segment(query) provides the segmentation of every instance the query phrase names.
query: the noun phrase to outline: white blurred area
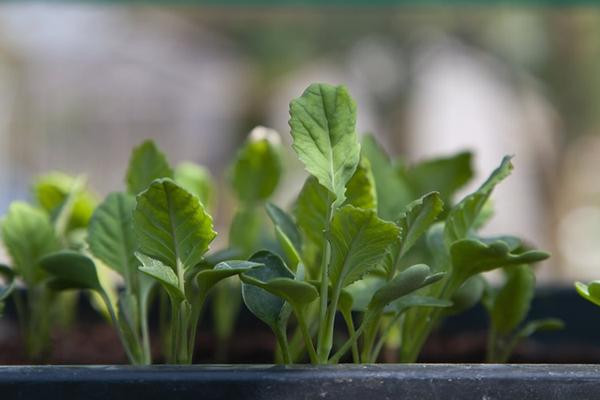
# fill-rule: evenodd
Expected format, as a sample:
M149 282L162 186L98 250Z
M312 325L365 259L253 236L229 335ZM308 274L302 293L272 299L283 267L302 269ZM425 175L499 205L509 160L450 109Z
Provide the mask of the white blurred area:
M313 81L346 84L358 103L358 131L375 133L389 152L411 161L470 149L475 153L476 180L467 190L476 188L507 154L515 155L513 175L496 189L496 216L485 233L513 233L524 237L528 242L554 253L554 257L540 268L539 279L546 281L600 278L600 138L581 139L565 154L563 141L564 129L558 110L550 103L542 81L502 58L514 58L524 65L538 63L549 46L531 16L501 17L487 30L488 40L498 47L493 55L429 25L415 31L408 46L399 49L394 40L381 35L367 35L353 42L343 54L338 51L311 59L269 82L268 98L256 99L250 92L260 84L253 63L230 37L185 17L185 13L150 8L100 7L67 5L14 4L0 6L0 159L1 211L14 199L27 197L29 178L48 169L85 172L101 194L121 187L130 148L146 138L154 138L174 162L189 159L206 165L219 176L242 136L244 114L256 101L265 103L266 125L277 129L288 143L288 102ZM279 197L287 205L301 183L302 169L291 172Z

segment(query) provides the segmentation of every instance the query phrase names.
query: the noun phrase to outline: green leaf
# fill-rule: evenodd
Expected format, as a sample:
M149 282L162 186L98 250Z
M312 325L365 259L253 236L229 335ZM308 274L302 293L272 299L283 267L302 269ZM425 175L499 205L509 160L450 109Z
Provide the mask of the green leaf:
M472 154L469 152L462 152L449 157L430 159L417 164L411 167L406 171L406 176L416 196L421 196L426 193L434 191L439 192L441 198L445 204L451 204L452 199L454 194L473 178L472 160Z
M62 290L69 289L87 289L96 291L102 293L103 289L99 281L93 260L86 256L73 251L62 251L50 254L40 259L40 265L53 278L50 284L51 287Z
M383 286L374 294L369 304L369 308L375 310L382 309L387 305L392 302L427 285L434 283L443 277L444 273L431 275L431 269L426 265L422 264L418 264L412 266L401 272Z
M593 281L586 285L580 282L575 282L575 287L577 291L582 297L595 304L600 306L600 281Z
M486 285L484 278L480 275L474 275L465 281L452 295L451 300L453 304L447 309L443 311L446 316L459 314L475 306L482 298Z
M308 282L298 281L292 278L274 278L266 282L256 279L242 273L241 278L242 282L259 287L270 293L275 295L283 299L294 306L297 307L309 304L318 297L318 292L316 288Z
M229 277L243 273L255 268L263 266L263 264L242 260L229 260L227 261L221 262L211 269L200 271L196 276L196 281L201 292L205 294L220 281Z
M378 214L383 220L395 221L404 207L412 201L417 196L413 194L407 181L398 172L396 166L375 139L372 135L367 135L363 138L362 145L362 156L369 160L375 183L377 198L378 210Z
M152 140L147 140L137 147L133 149L130 160L126 177L127 188L129 193L135 195L145 190L155 180L161 178L173 178L173 172L164 154L160 151Z
M249 310L257 317L275 330L284 325L289 317L291 310L285 306L285 301L280 297L270 293L264 289L247 283L242 283L242 294L244 302ZM259 251L248 260L255 263L263 264L265 266L257 268L245 273L245 276L264 282L279 278L294 278L293 274L285 265L282 259L275 254L268 251Z
M379 219L374 211L360 209L346 204L335 213L330 227L329 238L331 245L331 259L328 274L333 286L342 288L361 278L365 274L377 268L385 256L387 248L394 242L398 240L399 229L395 224Z
M559 319L553 318L544 319L532 321L526 324L524 328L519 331L517 337L521 338L525 338L530 336L537 332L544 331L548 331L559 330L564 329L565 325L563 321Z
M263 223L262 215L258 212L256 208L243 208L236 213L229 228L229 244L232 248L236 248L244 258L250 255L256 249L260 242L261 238Z
M534 295L535 283L535 276L529 265L519 265L506 270L507 278L506 282L495 297L493 307L491 313L491 321L494 328L501 334L509 334L521 324L525 319L529 311L530 305Z
M518 254L511 253L508 245L502 241L498 241L490 244L486 244L476 240L466 239L455 242L450 249L452 261L452 271L451 278L454 284L461 283L470 277L479 273L484 272L503 267L524 264L530 264L544 260L550 257L548 253L533 250Z
M344 203L346 185L353 175L359 162L360 150L356 132L356 106L345 87L322 84L312 84L304 92L301 97L294 99L290 104L290 118L289 123L293 140L293 147L308 172L318 179L319 183L336 196L335 204L340 205Z
M296 252L300 252L302 248L302 240L301 235L296 225L291 216L273 203L268 202L265 207L267 214L275 226L279 228L281 232L289 241L293 246Z
M399 256L400 257L404 256L424 233L429 229L443 209L443 203L438 193L432 192L409 204L403 211L397 221L397 223L401 230Z
M445 231L444 235L446 244L449 247L456 241L467 237L470 231L477 222L480 214L496 185L506 178L511 172L513 167L511 161L511 157L508 156L503 159L501 164L475 192L467 196L450 211L446 220Z
M365 276L363 279L358 280L348 286L343 290L350 294L353 300L352 311L362 312L366 311L373 296L377 291L387 283L385 279L374 274Z
M238 198L242 203L249 204L254 204L267 199L273 194L280 180L282 170L280 142L279 135L274 130L262 127L257 127L250 134L248 139L243 146L238 152L233 164L231 174L232 184Z
M39 268L38 260L42 257L59 249L58 240L48 215L41 210L22 202L13 202L10 206L7 214L2 223L2 235L5 246L12 260L16 273L22 277L28 286L32 286L42 280L44 276L43 270Z
M87 227L97 202L95 196L81 184L79 179L60 172L52 172L37 178L33 185L34 196L38 204L55 220L61 213L66 212L66 226L68 232L74 229ZM77 192L71 195L75 196L72 202L68 202L69 196L73 191ZM65 205L69 207L69 210L64 210Z
M359 208L377 210L377 195L374 177L372 172L370 163L367 158L362 156L355 172L346 187L346 200L344 204L349 204Z
M178 276L175 273L172 268L162 263L161 261L145 255L141 253L136 252L135 255L142 265L139 267L139 271L157 280L169 295L175 304L185 300L185 292L181 289Z
M334 197L326 188L319 184L316 178L311 176L305 182L298 197L294 212L299 227L309 241L320 246L323 240L323 236L328 222L327 216Z
M171 179L160 179L153 182L148 189L137 196L137 203L134 213L134 229L138 240L140 252L153 258L174 269L179 277L183 275L181 270L185 271L199 264L216 234L213 230L211 217L207 214L198 198L177 185Z
M401 314L412 308L446 308L450 307L454 304L450 301L433 297L417 295L418 294L409 294L397 299L384 309L387 313L394 312Z
M176 183L191 193L197 196L206 208L211 208L214 200L215 185L210 173L206 168L191 162L183 162L178 164L174 172L174 179Z
M132 216L136 203L135 196L125 193L110 193L95 211L89 224L88 242L92 254L106 265L126 278L127 284L131 284L132 280L131 276L138 273L139 262L134 256L137 246L132 224Z
M6 265L0 264L0 275L4 280L3 287L0 288L0 304L9 297L16 284L15 279L15 274L13 270ZM0 316L2 310L0 308Z

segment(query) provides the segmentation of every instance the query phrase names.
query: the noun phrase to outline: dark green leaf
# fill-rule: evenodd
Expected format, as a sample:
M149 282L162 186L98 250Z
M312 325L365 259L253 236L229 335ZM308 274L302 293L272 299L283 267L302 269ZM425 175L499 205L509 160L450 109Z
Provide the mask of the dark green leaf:
M268 215L275 226L279 228L281 232L289 241L293 246L296 252L300 252L302 248L302 242L300 233L295 223L290 215L274 204L269 202L265 207Z
M173 172L165 156L156 146L152 140L147 140L137 147L133 149L130 160L126 177L127 187L129 193L135 195L145 190L155 180L161 178L173 178Z

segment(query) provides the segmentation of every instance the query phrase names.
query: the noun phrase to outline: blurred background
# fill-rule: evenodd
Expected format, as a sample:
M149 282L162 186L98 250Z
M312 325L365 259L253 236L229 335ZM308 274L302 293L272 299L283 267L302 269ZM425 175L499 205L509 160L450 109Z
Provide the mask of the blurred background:
M49 169L86 174L99 195L121 188L131 148L147 138L154 138L173 163L187 159L204 164L224 183L227 164L250 130L259 123L276 129L289 144L288 103L313 81L347 85L358 104L358 131L375 133L388 152L409 162L468 149L476 152L477 179L469 189L475 188L506 154L514 154L515 174L496 190L497 216L487 230L491 233L512 232L555 254L540 270L540 279L549 282L600 279L600 10L581 8L471 7L381 8L247 8L237 9L149 6L14 3L0 5L0 213L4 213L11 200L28 198L31 178ZM280 201L288 201L302 183L302 168L289 162L287 184L280 191ZM223 221L217 230L226 231Z

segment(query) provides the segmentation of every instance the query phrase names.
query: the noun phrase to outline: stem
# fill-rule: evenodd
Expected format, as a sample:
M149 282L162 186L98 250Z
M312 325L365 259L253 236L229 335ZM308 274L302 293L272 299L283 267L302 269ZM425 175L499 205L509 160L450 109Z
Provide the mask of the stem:
M106 292L103 289L100 293L101 297L105 303L109 312L113 325L117 332L120 341L125 351L128 358L132 364L137 365L141 363L137 360L134 356L131 350L122 333L121 329L119 329L119 325L117 317L111 302Z
M282 327L274 326L272 328L276 336L283 360L284 365L290 364L290 356L288 344L287 335L285 331Z
M333 335L338 302L341 290L341 286L337 285L333 292L332 299L327 310L327 316L326 323L323 327L324 336L322 338L319 342L319 361L326 364L333 346Z
M188 334L189 338L188 349L189 354L193 354L195 346L196 340L196 336L197 328L206 297L206 294L201 294L199 299L192 305L192 309L191 314Z
M331 249L327 234L329 230L333 211L333 205L332 203L327 212L327 221L325 229L323 233L323 239L322 243L323 253L321 261L321 275L320 294L319 317L319 321L324 321L328 319L328 290L329 286L328 271L328 267L330 259L330 255ZM319 362L324 363L325 364L331 350L331 338L328 345L327 341L328 331L326 326L321 326L318 333L318 350ZM328 202L330 201L328 193Z
M139 318L142 337L143 358L143 362L146 366L152 364L152 356L150 343L148 323L147 309L147 305L144 300L140 306L140 313Z
M363 336L363 346L361 354L361 361L364 363L370 360L374 343L380 324L382 311L380 310L373 311L369 314L369 322L364 330L366 330Z
M401 317L403 313L396 313L392 319L386 327L384 331L380 337L374 349L371 354L370 362L375 363L384 345L386 340L395 324Z
M300 309L295 310L297 319L299 324L303 339L304 339L305 346L309 355L310 360L312 364L318 364L318 356L314 347L309 330L308 329L305 318L306 316L304 310Z
M361 323L360 327L355 332L333 356L329 359L328 363L333 364L338 363L341 358L351 347L353 343L356 343L366 327L367 324L366 321L372 318L366 317Z
M351 337L356 333L355 328L351 313L342 312L342 314L346 323L349 335ZM352 342L352 356L354 364L360 364L360 358L357 341Z

